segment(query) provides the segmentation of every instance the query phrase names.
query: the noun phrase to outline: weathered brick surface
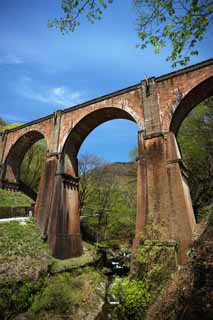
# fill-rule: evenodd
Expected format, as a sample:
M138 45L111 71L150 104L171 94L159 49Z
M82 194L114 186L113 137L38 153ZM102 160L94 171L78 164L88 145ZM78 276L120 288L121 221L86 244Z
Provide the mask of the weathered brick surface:
M142 231L148 239L178 240L180 244L179 256L180 261L184 261L185 248L190 244L195 223L188 186L181 169L181 159L175 136L184 118L193 107L207 97L213 95L213 59L157 78L147 79L138 84L68 109L60 110L51 115L0 134L0 186L10 182L14 184L18 182L20 165L23 158L30 146L41 138L45 138L48 146L47 158L39 188L36 206L36 214L41 231L48 240L55 256L63 258L80 254L82 250L80 235L77 155L80 147L87 135L96 127L106 121L119 118L134 121L138 126L139 132L138 137L139 145L137 195L136 244Z

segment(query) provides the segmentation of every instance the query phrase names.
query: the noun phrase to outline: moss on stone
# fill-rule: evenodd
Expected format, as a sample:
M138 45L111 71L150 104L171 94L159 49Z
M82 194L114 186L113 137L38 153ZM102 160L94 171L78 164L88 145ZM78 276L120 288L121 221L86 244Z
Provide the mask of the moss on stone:
M82 256L74 258L64 260L54 259L55 258L52 259L53 263L52 263L50 271L52 274L59 273L67 271L72 271L81 267L81 268L89 265L94 264L97 258L96 253L94 246L84 243L84 253Z

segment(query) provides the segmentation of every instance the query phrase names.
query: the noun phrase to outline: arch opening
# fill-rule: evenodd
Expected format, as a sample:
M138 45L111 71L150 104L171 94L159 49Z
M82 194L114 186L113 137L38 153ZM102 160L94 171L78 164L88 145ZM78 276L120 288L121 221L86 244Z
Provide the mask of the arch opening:
M91 152L89 147L85 148L88 142L95 138L95 130L102 137L101 142L98 146L102 145L102 150L108 148L117 141L117 148L120 148L121 143L118 138L119 134L116 134L110 131L110 123L116 122L118 126L117 130L120 132L120 128L125 127L125 134L124 143L127 138L128 126L123 123L118 124L118 118L119 119L135 122L134 130L135 136L132 148L137 144L137 134L138 128L135 119L123 109L105 108L91 113L84 118L72 129L64 147L64 153L69 157L69 166L71 173L74 167L75 176L79 175L80 181L79 191L80 203L81 227L83 239L89 241L113 241L120 238L129 238L130 244L134 237L135 229L136 203L136 181L137 177L136 170L136 163L125 163L122 158L116 158L116 162L106 161L101 151L97 152ZM110 144L108 140L106 141L103 134L104 126L106 135L111 134L114 141ZM78 165L74 162L78 154Z
M210 77L199 84L190 91L181 101L176 108L173 115L172 114L172 119L170 125L170 131L172 131L177 137L177 135L182 123L187 116L190 112L190 111L207 98L212 96L213 94L213 77Z
M187 175L187 180L192 200L196 221L200 222L212 207L213 181L212 161L213 157L213 142L212 138L213 118L213 96L210 96L194 107L181 124L179 129L177 138L181 153L181 156L184 162Z
M21 191L27 195L35 201L37 196L38 185L40 180L41 172L43 165L47 149L47 144L43 134L37 131L33 130L21 136L11 148L4 163L4 174L3 178L5 187L9 189L17 190Z

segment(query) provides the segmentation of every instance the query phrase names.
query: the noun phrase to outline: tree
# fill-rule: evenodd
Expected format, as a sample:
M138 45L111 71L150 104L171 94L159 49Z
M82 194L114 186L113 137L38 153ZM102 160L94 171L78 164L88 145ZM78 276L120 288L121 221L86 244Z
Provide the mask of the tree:
M87 155L89 154L80 156L79 163L80 189L80 204L82 221L81 224L84 238L88 240L102 240L118 238L122 238L129 239L133 237L134 231L135 216L136 196L136 186L127 184L129 179L128 174L130 164L109 164L95 155Z
M89 199L90 198L92 193L95 192L95 188L102 183L103 175L103 169L106 162L102 159L95 155L89 154L83 154L79 159L78 163L78 167L80 178L80 206L81 212L82 212ZM93 183L96 182L96 184Z
M136 10L136 17L137 33L141 42L138 45L139 48L144 49L151 44L154 48L155 53L159 53L162 48L170 44L172 48L167 60L171 62L173 67L178 64L185 65L189 62L191 56L199 54L196 48L197 43L203 39L205 33L212 22L213 10L213 1L203 0L181 0L177 1L171 0L132 0ZM101 19L104 11L114 0L62 0L62 9L64 13L64 17L48 21L49 27L56 27L60 29L62 33L73 31L79 26L82 18L85 17L92 23Z
M136 146L132 148L129 152L129 160L130 162L134 162L137 158L138 154L138 146L137 148Z
M27 152L21 164L20 177L21 181L22 181L28 186L36 192L38 191L38 188L41 175L44 162L46 154L47 146L47 145L44 139L42 139L34 144Z
M3 129L4 126L6 126L6 122L0 117L0 130Z

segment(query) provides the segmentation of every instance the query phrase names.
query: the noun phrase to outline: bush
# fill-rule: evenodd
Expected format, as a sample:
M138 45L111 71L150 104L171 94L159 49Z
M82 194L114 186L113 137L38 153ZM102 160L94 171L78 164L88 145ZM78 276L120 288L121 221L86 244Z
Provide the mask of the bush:
M18 282L4 283L0 285L0 315L4 315L6 319L11 317L11 315L15 315L27 311L33 302L34 296L37 293L45 286L45 282L46 278L42 277L36 281L26 280L20 281Z
M69 311L75 307L78 303L80 299L79 295L73 287L74 285L76 288L76 283L72 283L71 275L64 273L65 274L60 274L50 279L48 284L46 288L40 294L36 296L33 304L31 308L31 311L36 314L42 311L52 311L60 313L65 313Z
M139 320L143 319L145 314L146 308L151 300L151 297L145 284L141 281L134 280L130 280L127 278L118 278L114 282L110 291L111 296L115 300L120 303L113 309L113 318L111 319L118 320L129 320L127 319L135 320Z

